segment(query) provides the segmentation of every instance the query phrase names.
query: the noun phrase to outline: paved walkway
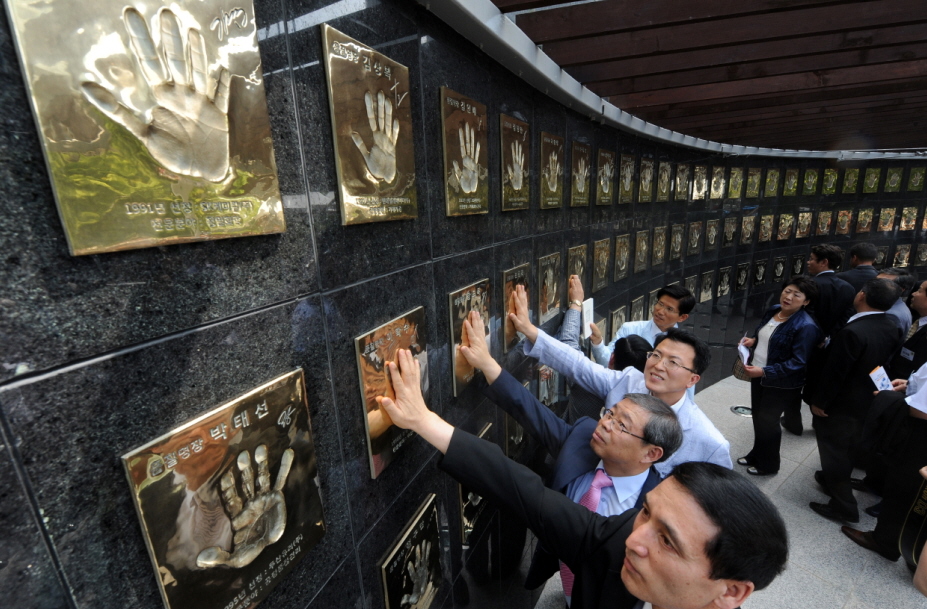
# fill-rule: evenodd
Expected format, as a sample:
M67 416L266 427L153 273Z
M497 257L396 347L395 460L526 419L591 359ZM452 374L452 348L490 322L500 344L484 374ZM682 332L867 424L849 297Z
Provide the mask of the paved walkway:
M926 609L927 599L916 591L911 582L911 574L901 560L892 563L855 545L841 533L838 525L815 514L808 506L809 501L826 502L827 498L818 488L813 479L813 472L820 468L814 433L810 426L811 412L804 406L805 432L801 437L783 433L781 470L775 477L750 477L776 504L787 524L791 544L790 559L786 570L768 589L754 593L744 605L744 609ZM745 455L754 444L751 419L732 414L731 405L749 405L749 384L730 377L697 394L696 402L731 443L733 459ZM559 609L563 607L559 578L555 577L547 585L535 609ZM861 509L879 501L875 496L856 492ZM861 512L860 530L873 529L876 520Z

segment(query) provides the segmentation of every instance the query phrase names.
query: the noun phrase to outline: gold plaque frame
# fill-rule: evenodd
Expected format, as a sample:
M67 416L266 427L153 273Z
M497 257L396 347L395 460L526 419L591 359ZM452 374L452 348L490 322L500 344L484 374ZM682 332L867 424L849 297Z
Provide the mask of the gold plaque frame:
M819 174L819 170L815 168L813 169L806 169L804 173L804 177L802 189L802 195L807 196L817 194L817 189Z
M670 199L672 183L671 177L672 175L672 164L668 162L660 162L658 170L657 187L656 202L668 202Z
M590 176L592 172L591 161L591 147L576 141L572 141L572 145L571 164L572 168L571 181L571 207L584 207L589 205L589 195L591 191Z
M440 561L441 552L436 494L430 493L425 499L391 547L378 562L386 609L400 609L404 607L414 607L418 609L428 609L432 604L441 585L442 572Z
M837 169L831 168L827 168L823 170L822 187L822 195L832 195L836 194L839 174Z
M502 152L500 156L501 162L502 211L511 211L528 209L531 197L531 183L529 169L531 154L531 141L529 124L513 117L500 113L500 135Z
M693 188L692 200L706 200L708 193L708 170L707 166L701 165L696 165L694 169Z
M476 527L477 522L487 507L488 502L469 488L461 484L458 484L458 506L459 504L461 543L465 548L469 546L469 539ZM486 423L476 437L487 440L489 431L492 427L492 423Z
M608 264L611 253L611 237L593 242L593 267L592 294L608 286Z
M540 135L541 143L540 149L541 185L541 192L540 209L551 209L563 207L563 166L565 162L565 141L562 137L542 131Z
M427 346L428 341L426 320L424 307L419 306L378 327L355 338L355 347L364 417L371 478L376 479L394 459L396 454L413 434L394 425L375 400L379 396L395 397L386 362L395 361L398 350L407 348L421 364L421 375L422 391L427 404L429 397Z
M325 67L332 127L335 158L343 225L348 225L417 218L418 212L412 117L412 103L408 68L326 24L322 24L323 60Z
M850 168L845 170L842 188L842 194L855 194L858 189L860 169L858 168Z
M610 150L598 149L597 160L597 186L596 205L601 206L606 206L611 205L615 202L614 183L614 178L616 167L616 154Z
M762 168L748 168L747 184L746 187L745 198L756 198L759 196L762 179Z
M502 272L503 296L503 353L508 353L524 336L516 330L514 324L508 319L508 313L514 313L515 311L512 301L512 295L518 285L523 285L527 293L528 292L530 264L525 263ZM528 293L528 301L530 307L530 293Z
M618 202L621 204L631 203L633 200L633 191L635 183L634 177L635 167L635 157L632 155L621 155L620 159L619 180L619 195ZM600 164L602 158L603 152L608 152L612 161L612 168L614 165L614 152L599 150Z
M654 160L651 158L641 157L640 172L639 202L650 202L653 200L654 174Z
M298 368L203 414L121 457L166 608L224 609L229 606L253 607L270 593L323 536L325 528L303 371Z
M38 6L25 0L12 0L7 7L57 206L72 256L285 231L285 224L272 145L252 2L245 2L226 13L213 3L132 5L105 0L96 4L59 3Z
M630 266L630 234L624 234L615 236L615 256L613 278L616 282L627 277Z
M710 189L710 199L715 200L724 198L726 189L725 176L725 166L719 166L717 167L712 167L712 173Z
M441 113L443 122L442 139L444 155L446 210L447 216L459 216L489 213L488 128L488 117L485 105L442 86L440 92Z
M490 281L487 277L459 290L449 293L449 314L451 333L453 384L453 394L456 398L474 378L475 370L459 352L462 335L463 323L471 311L478 311L484 324L486 344L490 346L490 321L489 317L490 299Z
M576 275L585 286L585 273L587 258L587 252L588 248L587 243L572 247L567 249L567 276Z
M764 197L776 197L778 193L778 189L780 176L780 169L776 168L769 168L766 173L766 178L764 192Z
M675 183L675 201L687 201L690 195L689 190L690 182L689 178L690 166L686 164L677 164Z
M798 192L799 182L799 168L788 168L785 172L782 195L785 197L789 197L796 196Z
M829 233L833 217L833 211L820 211L818 214L816 230L816 236L828 235Z
M744 185L743 180L744 172L743 168L737 167L735 168L731 168L728 189L728 198L733 199L741 199Z
M561 299L562 257L560 251L538 259L538 282L539 302L538 317L540 325L555 317L560 313L561 305Z

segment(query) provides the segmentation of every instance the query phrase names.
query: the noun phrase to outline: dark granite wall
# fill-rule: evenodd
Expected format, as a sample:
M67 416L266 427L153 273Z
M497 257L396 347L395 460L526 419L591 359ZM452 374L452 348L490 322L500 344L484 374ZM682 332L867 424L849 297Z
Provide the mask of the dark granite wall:
M634 273L594 294L600 316L669 282L716 272L722 267L805 254L812 243L874 241L892 255L898 245L923 242L923 193L777 197L584 207L500 213L498 122L490 119L491 213L453 219L445 216L438 91L442 84L486 103L492 118L503 112L525 118L533 126L534 150L541 130L610 150L679 163L732 167L825 168L824 161L725 158L657 144L597 124L557 104L521 82L411 0L340 2L258 0L256 6L267 93L287 225L286 234L78 257L69 257L6 19L0 27L0 171L7 193L0 203L0 602L5 607L157 608L161 602L118 456L196 415L298 366L305 370L328 532L262 606L284 609L310 607L384 607L376 563L427 493L437 493L442 525L444 582L434 605L531 607L532 597L520 588L516 571L524 553L525 531L499 514L488 513L465 550L461 546L456 484L435 469L436 453L416 439L376 481L369 478L352 338L416 305L426 306L432 408L472 432L493 421L492 439L502 442L504 418L470 389L452 399L447 293L484 277L493 279L494 348L500 359L501 271L554 252L589 243L607 237L653 227L737 217L737 245L699 251ZM322 20L410 67L420 208L418 220L345 227L341 226L318 25ZM740 216L871 208L896 210L893 232L820 236L739 246ZM699 386L705 387L729 374L735 342L777 294L777 287L769 281L701 304L686 325L711 344L715 361ZM535 370L517 351L504 357L505 366L536 389ZM898 231L901 208L918 207L917 230ZM529 444L520 459L542 471L544 458ZM538 194L538 158L531 158L532 188ZM538 279L533 265L529 288L536 294Z

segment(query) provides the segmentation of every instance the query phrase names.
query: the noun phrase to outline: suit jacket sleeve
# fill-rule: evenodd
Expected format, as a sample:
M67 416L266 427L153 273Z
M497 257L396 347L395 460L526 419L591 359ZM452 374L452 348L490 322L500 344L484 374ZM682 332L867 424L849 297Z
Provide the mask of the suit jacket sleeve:
M820 383L814 405L826 411L831 404L832 398L838 394L846 381L849 373L861 355L863 346L857 334L849 327L837 333L829 349L825 365L820 376Z
M544 405L507 371L503 370L495 382L490 385L486 383L484 377L480 377L480 388L483 394L506 412L512 416L535 438L542 443L555 458L559 453L570 432L573 428L553 413L548 407Z
M448 450L440 462L440 467L461 483L522 519L549 551L553 553L576 572L585 559L594 555L629 519L633 519L637 511L631 510L617 516L605 517L592 512L560 493L545 487L540 477L529 469L506 457L498 446L490 442L479 439L458 429L454 431Z

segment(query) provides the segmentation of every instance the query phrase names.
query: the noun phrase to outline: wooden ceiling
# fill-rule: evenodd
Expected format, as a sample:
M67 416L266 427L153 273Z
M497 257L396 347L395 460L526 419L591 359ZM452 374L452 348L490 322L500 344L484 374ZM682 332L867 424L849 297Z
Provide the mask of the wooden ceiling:
M927 0L864 0L849 2L802 0L704 0L686 2L663 0L607 0L565 3L557 0L493 0L544 52L580 82L621 109L654 124L689 135L723 143L776 148L835 150L927 148Z

